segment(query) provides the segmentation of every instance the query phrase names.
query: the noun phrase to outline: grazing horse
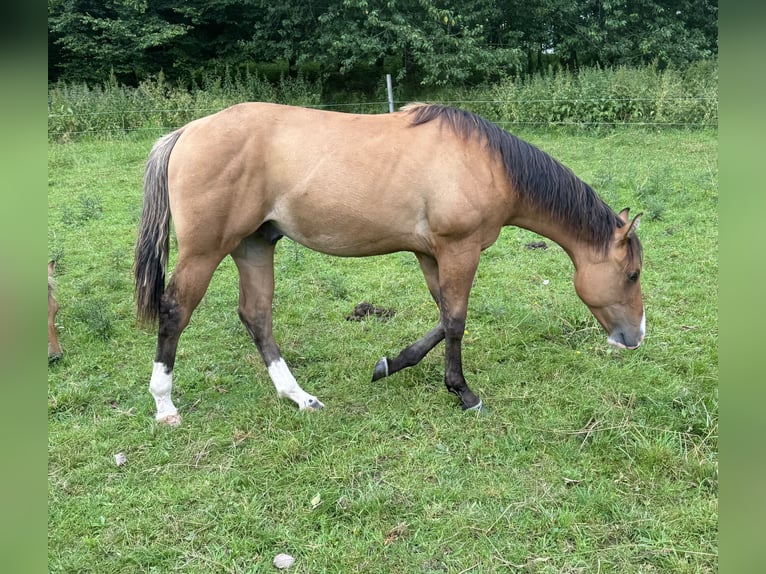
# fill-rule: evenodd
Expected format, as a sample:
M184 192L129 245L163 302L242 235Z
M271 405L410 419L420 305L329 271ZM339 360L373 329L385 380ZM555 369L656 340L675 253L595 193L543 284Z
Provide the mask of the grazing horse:
M58 311L58 304L53 294L54 286L53 275L56 261L52 260L48 262L48 362L55 361L61 358L63 354L57 335L55 325L55 318Z
M414 252L439 311L438 325L393 358L383 357L374 367L373 381L418 363L438 342L446 341L444 381L448 390L458 396L463 409L480 409L482 404L463 376L461 347L470 291L482 251L494 243L504 225L526 228L558 243L573 261L575 290L608 334L608 341L620 348L637 349L645 335L645 316L640 285L642 250L636 232L639 216L630 219L626 208L616 215L588 186L557 160L474 113L440 105L412 104L386 115L358 115L263 103L244 103L196 120L156 141L146 164L143 205L134 265L138 317L146 324L159 319L157 347L149 388L156 402L156 420L175 426L181 419L170 395L178 340L206 290L217 266L229 254L239 271L239 317L254 340L278 394L295 402L300 409L319 409L324 404L301 388L283 359L272 333L273 264L275 245L283 235L311 249L336 256L369 256L401 251ZM171 214L175 229L179 257L165 290Z

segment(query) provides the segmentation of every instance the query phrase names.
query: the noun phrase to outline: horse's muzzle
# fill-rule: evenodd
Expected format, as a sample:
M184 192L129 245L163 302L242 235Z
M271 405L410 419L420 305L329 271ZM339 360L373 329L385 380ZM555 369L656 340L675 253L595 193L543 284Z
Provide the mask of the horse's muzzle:
M612 332L607 339L608 343L618 348L632 350L637 349L641 344L645 336L646 318L645 312L644 311L638 331L634 336L626 334L625 330L619 328Z
M608 343L618 348L624 349L633 350L639 347L642 341L642 338L637 341L638 342L632 344L627 341L623 333L620 332L615 335L611 335L607 338Z

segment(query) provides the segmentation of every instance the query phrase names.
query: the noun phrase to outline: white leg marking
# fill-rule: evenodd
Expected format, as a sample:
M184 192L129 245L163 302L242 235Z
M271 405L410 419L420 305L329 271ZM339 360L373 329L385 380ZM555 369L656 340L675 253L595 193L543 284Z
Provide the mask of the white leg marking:
M297 404L301 410L309 409L310 410L320 409L325 406L315 397L305 392L298 384L284 360L281 358L267 366L269 374L276 389L279 398L288 398Z
M165 365L159 362L155 362L149 387L151 393L155 400L157 410L155 418L160 423L176 426L180 424L181 420L177 410L171 399L172 383L172 372L167 374Z

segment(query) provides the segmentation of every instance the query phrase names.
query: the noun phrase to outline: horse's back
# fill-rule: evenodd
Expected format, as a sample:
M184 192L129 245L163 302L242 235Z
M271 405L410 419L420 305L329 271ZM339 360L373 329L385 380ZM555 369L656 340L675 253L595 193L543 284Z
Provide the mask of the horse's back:
M178 233L194 223L197 234L200 213L206 213L209 230L222 230L241 238L255 231L264 221L270 221L284 234L313 249L337 255L367 255L402 250L430 252L434 225L444 227L443 233L453 232L449 227L471 225L471 210L482 202L477 198L467 196L478 187L486 188L490 178L486 154L467 154L475 143L462 141L436 123L412 128L407 112L376 115L351 114L264 103L243 103L187 124L174 150L169 167L171 206ZM476 219L486 219L484 212Z

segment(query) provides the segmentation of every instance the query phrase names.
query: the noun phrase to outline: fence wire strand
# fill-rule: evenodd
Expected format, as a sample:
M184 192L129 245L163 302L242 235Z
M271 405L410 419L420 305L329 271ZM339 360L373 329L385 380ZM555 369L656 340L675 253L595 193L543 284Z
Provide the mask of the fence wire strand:
M49 122L69 118L84 117L104 118L112 116L119 116L119 127L100 128L66 131L67 137L75 137L134 133L161 134L176 129L185 123L178 125L159 125L155 127L127 127L126 117L145 116L169 114L182 115L189 118L202 117L219 111L223 108L202 108L168 109L159 108L105 111L77 112L71 109L66 113L54 113L49 106L48 113L49 125L48 134L49 138L54 137ZM613 120L597 121L579 120L571 118L564 120L528 120L520 119L514 120L486 117L501 127L569 127L586 128L609 127L639 127L713 129L718 127L717 114L718 102L717 98L689 96L663 99L663 103L708 102L715 113L714 121L687 122L667 121L619 121ZM652 98L625 98L577 98L573 99L559 98L518 99L496 100L430 100L431 103L460 107L483 106L508 106L513 105L570 103L574 105L591 103L643 103L656 101ZM365 102L335 102L319 104L305 104L310 108L360 113L388 113L388 100ZM396 110L410 101L395 100Z

